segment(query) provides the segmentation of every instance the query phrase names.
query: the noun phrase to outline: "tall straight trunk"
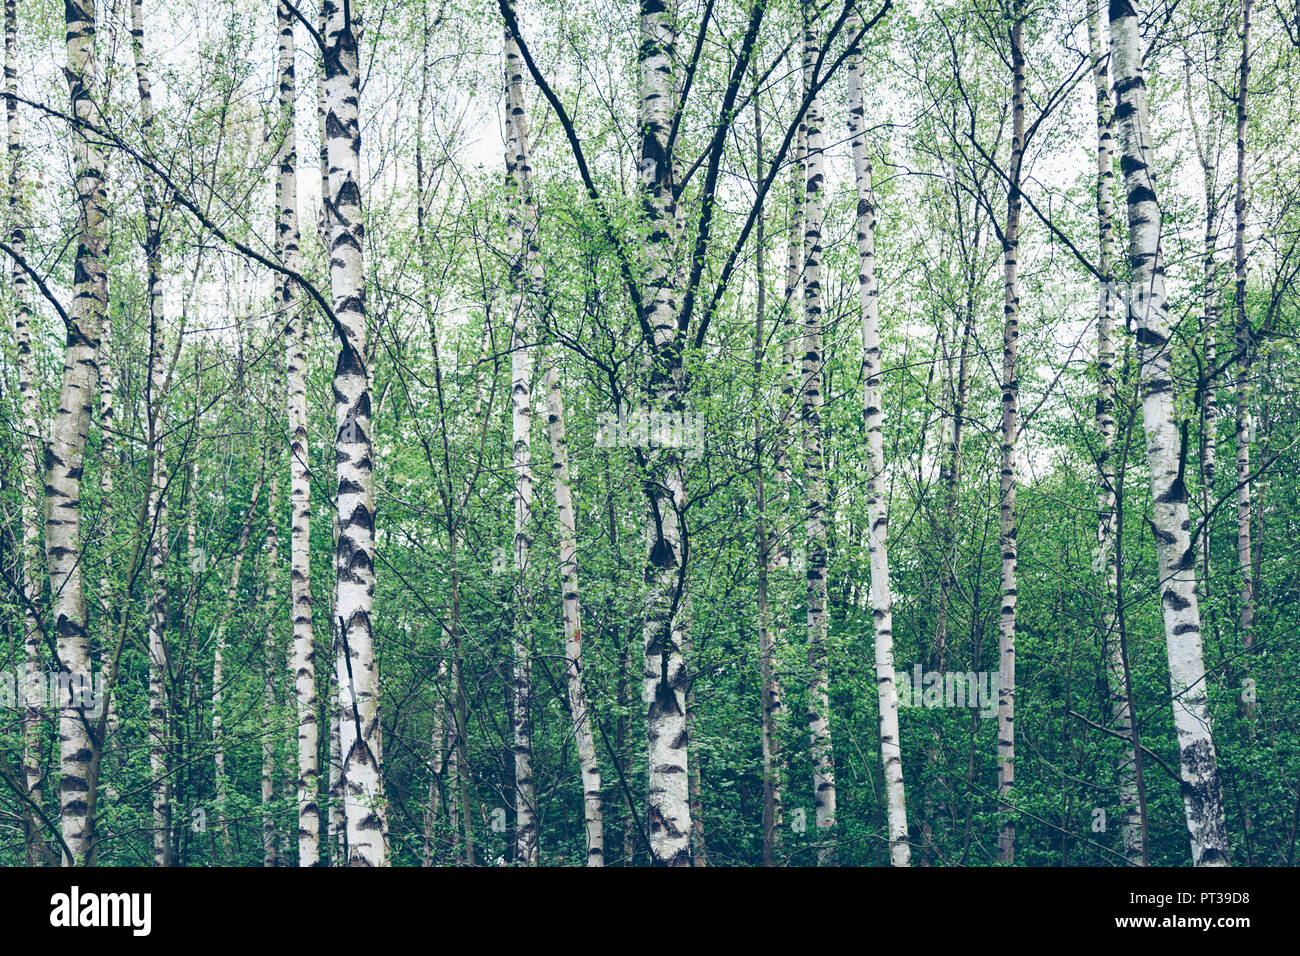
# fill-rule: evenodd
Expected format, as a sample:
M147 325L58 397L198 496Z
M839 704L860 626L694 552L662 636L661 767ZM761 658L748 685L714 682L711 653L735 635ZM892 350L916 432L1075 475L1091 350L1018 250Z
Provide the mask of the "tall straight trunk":
M1235 344L1238 355L1235 391L1236 429L1237 530L1237 549L1240 574L1240 627L1242 648L1248 655L1254 651L1255 607L1254 579L1252 573L1250 447L1254 430L1251 408L1252 333L1246 305L1247 266L1245 244L1247 120L1248 88L1250 65L1251 0L1242 0L1242 46L1236 107L1236 192L1234 202L1235 231L1234 242L1235 288ZM1248 704L1247 713L1254 710Z
M817 833L821 845L818 855L819 865L834 865L836 857L834 842L836 803L833 748L830 728L827 599L827 532L825 522L826 495L822 430L823 313L821 279L822 233L824 218L824 142L820 96L814 97L806 110L807 138L804 258L804 289L802 409L805 491L807 503L806 540L806 579L809 679L807 711L813 770L813 787ZM811 76L819 51L820 37L814 11L804 7L804 75Z
M793 481L790 455L790 423L799 400L797 370L801 323L797 318L802 302L804 263L804 223L806 188L807 134L807 113L798 124L792 149L790 187L791 193L784 298L782 312L782 371L781 380L782 398L777 439L774 444L775 478L788 493ZM806 92L802 56L794 65L797 98L801 101ZM791 535L783 535L775 558L783 566L789 566Z
M960 330L960 343L956 356L957 367L954 381L951 352L945 357L952 398L951 420L945 435L941 435L941 462L939 479L943 494L943 524L934 646L934 655L937 667L941 670L946 659L951 595L957 576L957 507L961 476L965 418L965 411L969 401L970 381L970 348L976 314L977 282L975 272L981 246L981 235L978 222L975 227L972 259L962 316L954 317L954 338Z
M349 866L384 866L389 862L383 789L379 678L372 628L374 588L374 514L370 384L365 364L367 330L361 192L359 111L360 79L357 44L350 4L325 0L326 121L331 229L330 278L339 350L333 381L336 409L337 510L339 534L335 557L336 605L341 649L337 662L343 795Z
M100 501L107 514L105 521L105 535L111 537L113 525L112 508L114 485L115 455L112 429L115 415L114 400L114 377L111 323L106 321L101 335L100 358L99 417L100 423ZM112 694L107 705L107 734L100 746L107 750L116 745L120 748L120 721L117 713L118 695ZM110 608L117 606L111 563L106 561L102 564L99 589L101 607ZM105 782L105 792L111 801L116 799L117 791L112 782ZM100 644L101 669L108 669L107 646Z
M884 499L885 467L883 444L882 354L879 324L879 300L875 261L876 206L866 139L866 112L860 51L853 51L848 74L850 98L849 126L854 162L857 199L857 236L859 255L859 282L863 357L863 411L868 450L867 497L868 542L880 743L891 865L909 866L910 858L893 647L892 626L893 597L887 552L888 510Z
M531 164L522 86L522 63L517 41L505 27L506 90L506 136L505 157L510 194L507 210L512 288L511 374L512 378L512 467L514 474L514 560L516 587L512 639L512 750L515 776L516 858L523 865L537 865L538 823L532 768L532 599L529 577L532 536L533 476L531 460L531 430L534 363L533 359L532 296L536 294L540 267L536 257L537 215L530 188Z
M1211 585L1211 536L1209 523L1217 473L1218 426L1219 418L1217 387L1212 376L1205 384L1203 399L1203 444L1201 462L1201 502L1202 520L1206 522L1201 534L1202 595L1208 599ZM1218 217L1213 182L1207 169L1206 210L1206 226L1203 261L1203 285L1202 347L1206 369L1213 369L1217 361L1217 332L1220 304L1220 294L1215 256L1218 236L1216 224Z
M285 355L287 419L290 439L290 601L292 628L292 659L297 731L297 841L299 866L315 866L319 860L320 813L317 793L319 772L317 706L312 596L310 586L310 482L305 373L307 318L299 303L294 284L286 278L280 284L279 291ZM280 125L283 138L279 166L277 243L284 265L296 273L301 271L297 184L297 158L295 128L294 17L286 1L277 2Z
M1003 236L1004 306L1002 388L1002 430L1000 484L1001 595L999 625L1000 678L998 708L998 795L1004 817L998 835L998 861L1005 864L1014 863L1015 817L1007 811L1014 789L1014 724L1018 541L1015 509L1019 406L1017 355L1019 331L1019 289L1017 260L1022 199L1020 189L1025 133L1025 61L1023 45L1024 9L1023 0L1014 0L1010 36L1012 63L1012 134L1006 223Z
M688 787L688 739L685 666L677 621L685 594L685 538L681 524L686 498L684 464L679 448L645 449L643 483L648 501L647 601L643 631L644 655L642 698L646 708L649 842L654 865L689 866L691 826ZM674 265L679 236L669 134L672 123L676 37L673 13L659 0L640 0L639 93L640 149L638 163L646 232L642 253L643 320L650 330L650 371L647 387L648 415L679 415L684 409L683 341L677 327L679 273Z
M1208 709L1194 555L1191 550L1184 466L1178 427L1175 422L1170 331L1160 239L1161 217L1157 200L1139 40L1139 20L1132 0L1112 0L1109 9L1116 109L1130 233L1128 250L1133 276L1126 308L1139 346L1139 377L1153 505L1152 523L1157 546L1159 585L1166 636L1175 726L1178 739L1184 804L1194 865L1227 865L1229 861L1225 817Z
M429 91L428 22L422 11L421 90L417 111L415 152L417 204L416 209L417 244L422 270L422 292L424 309L428 318L435 384L439 407L445 482L441 487L443 515L448 540L449 586L449 625L443 641L444 660L440 665L440 675L446 676L448 669L446 657L450 655L450 673L453 680L453 695L449 702L439 701L436 722L441 722L446 756L444 764L449 828L455 842L458 833L463 836L465 859L468 865L475 866L476 858L467 759L467 702L460 630L460 575L458 561L457 507L464 504L472 490L473 477L466 476L464 498L457 500L451 475L451 458L438 337L429 280L432 269L426 235L425 173L423 159L423 139L424 103ZM472 419L478 422L482 407L482 376L476 374ZM490 313L485 318L482 352L487 353L491 340ZM453 853L460 848L453 842Z
M145 224L145 246L150 339L148 397L150 452L152 462L151 553L149 637L149 721L154 857L155 866L169 865L170 833L170 777L168 773L168 714L166 688L168 661L166 638L167 594L165 574L169 545L166 498L169 478L164 447L165 392L168 375L163 366L164 342L161 261L161 213L151 179L145 178L142 189ZM153 137L154 113L144 46L144 21L142 0L131 0L131 42L139 101L141 135L148 144Z
M765 867L775 866L781 849L782 806L779 723L781 708L780 680L775 667L775 646L768 597L769 569L772 560L770 539L767 526L766 493L763 468L764 431L760 414L763 371L767 279L765 269L765 218L760 208L757 219L755 241L757 287L751 394L755 487L757 567L756 611L760 662L760 728L764 794L762 862ZM756 181L765 176L760 101L756 91L754 103ZM787 289L791 290L797 280L798 256L792 243L787 267Z
M279 542L277 528L280 499L278 461L272 459L267 518L264 543L266 562L264 573L265 583L262 604L268 615L263 637L263 686L261 740L261 808L263 864L266 868L278 866L278 834L271 805L275 797L275 746L279 727L277 678L279 674L276 633L279 617Z
M564 623L566 674L569 706L583 785L587 866L604 866L603 817L600 774L582 670L583 635L579 595L576 520L572 494L562 388L557 366L558 355L553 352L547 362L544 375L554 491L559 521L559 549L561 588Z
M16 0L4 0L5 57L4 71L9 168L9 243L15 254L11 269L13 322L19 383L22 461L20 471L21 507L21 567L19 583L23 598L24 675L27 687L36 687L43 669L42 628L36 608L40 599L40 517L38 504L42 479L42 415L34 378L31 339L31 312L28 300L28 277L16 258L24 256L28 211L24 198L23 153L17 106L16 21ZM29 797L35 805L42 805L40 748L41 711L34 703L29 703L22 715L23 746L22 757L23 779ZM42 856L40 830L32 813L24 813L26 860L29 866L37 865Z
M264 485L265 459L254 484L246 517L242 525L226 586L223 610L215 628L211 699L212 703L212 729L215 793L215 820L224 852L228 855L230 851L230 832L226 817L229 789L226 760L223 714L225 683L224 663L226 629L235 611L242 567L252 528L254 515Z
M1127 740L1132 736L1132 721L1126 689L1128 681L1124 655L1115 626L1114 604L1118 590L1118 570L1112 556L1115 550L1116 508L1115 468L1113 458L1115 439L1114 324L1116 299L1113 289L1112 263L1114 239L1113 186L1113 122L1106 62L1102 44L1100 0L1090 0L1088 25L1091 62L1096 97L1097 141L1096 203L1098 227L1098 270L1101 277L1097 311L1097 376L1096 425L1100 440L1097 462L1099 484L1097 550L1094 568L1104 582L1101 603L1102 648L1105 655L1113 730ZM1127 743L1120 755L1117 771L1121 810L1121 836L1125 859L1131 865L1141 865L1144 857L1141 820L1138 803L1135 754L1132 745Z
M1201 516L1205 525L1200 536L1201 560L1201 595L1204 600L1210 596L1211 566L1211 535L1209 526L1217 467L1217 450L1218 408L1216 376L1211 373L1217 361L1217 329L1220 307L1220 291L1216 255L1221 212L1218 197L1219 128L1213 109L1209 114L1210 121L1203 131L1197 121L1193 96L1190 59L1186 66L1186 91L1189 120L1197 155L1202 168L1205 203L1205 224L1202 261L1202 309L1201 330L1204 366L1208 374L1201 386L1202 437L1200 467L1201 483ZM1218 59L1217 44L1213 61Z
M696 734L697 720L694 689L697 673L694 667L693 620L691 595L687 593L682 596L681 608L674 628L674 642L682 651L685 675L686 729L690 744L688 750L688 804L691 821L690 850L691 865L697 867L708 866L708 857L703 812L702 765Z
M162 331L153 308L161 303L156 300L151 302L149 380L149 422L152 481L150 491L151 566L149 584L151 593L148 638L149 673L148 680L149 719L149 741L154 861L155 866L170 866L170 777L168 771L168 709L166 683L169 669L167 643L168 592L165 576L169 547L169 531L167 509L168 475L163 435L165 428L163 407L165 395L162 349Z
M430 735L430 758L429 762L430 778L424 813L424 852L422 866L434 866L437 861L437 846L439 842L439 816L444 802L442 798L443 788L450 783L448 752L449 735L446 719L447 708L443 697L450 670L447 664L450 642L444 632L435 687L436 696ZM449 799L445 801L449 813L454 805L454 801Z
M45 541L57 651L62 670L81 686L90 687L91 674L81 534L81 482L92 404L99 382L98 349L107 306L104 168L101 153L90 137L74 132L72 154L78 209L78 236L73 293L64 357L64 370L58 409L45 450L46 477L46 518ZM64 864L84 862L87 849L89 770L93 754L87 702L73 695L59 707L61 833L66 847ZM94 123L98 115L95 52L96 12L92 0L66 0L65 5L67 64L65 73L70 89L73 118L82 123Z

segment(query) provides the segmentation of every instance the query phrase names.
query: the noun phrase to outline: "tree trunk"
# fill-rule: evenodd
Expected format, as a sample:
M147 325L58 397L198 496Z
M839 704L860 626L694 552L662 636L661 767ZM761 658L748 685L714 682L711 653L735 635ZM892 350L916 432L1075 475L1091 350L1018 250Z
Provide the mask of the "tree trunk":
M1153 525L1157 546L1159 582L1167 645L1175 725L1178 738L1184 803L1194 865L1228 865L1228 846L1215 749L1210 727L1195 571L1195 557L1190 547L1184 452L1175 420L1169 321L1160 240L1161 216L1157 201L1139 39L1139 21L1132 0L1112 0L1109 10L1116 107L1130 231L1128 256L1132 265L1132 281L1127 307L1139 348L1139 373L1153 500Z
M81 533L81 482L92 404L99 382L98 349L107 306L104 168L101 153L90 137L74 132L72 154L78 209L78 236L73 293L64 357L64 371L58 410L46 449L46 557L50 579L57 651L62 670L78 685L90 688L91 675ZM85 701L71 697L59 707L61 832L66 847L64 864L84 863L87 849L89 771L93 753ZM80 123L94 123L98 117L95 53L95 9L91 0L67 0L65 7L67 62L65 73L71 93L72 115Z
M531 314L540 266L536 259L536 211L530 188L531 163L522 90L522 58L508 25L505 29L506 91L506 161L510 198L507 212L512 288L512 326L511 347L514 496L514 566L516 575L515 610L512 633L512 749L515 775L516 857L521 864L535 866L538 859L538 823L532 769L532 597L530 589L533 492L531 436L533 377L533 333Z
M254 484L246 517L242 525L226 587L224 607L214 633L214 654L212 680L212 732L214 760L216 825L221 836L224 852L230 853L230 833L225 814L228 797L228 780L226 772L223 721L225 632L235 609L243 562L251 532L254 516L264 483L265 460Z
M319 863L320 816L317 792L319 772L317 706L312 597L310 587L310 480L305 373L307 317L299 305L294 284L286 278L279 285L286 372L286 410L290 441L290 495L291 517L290 546L290 601L292 628L292 666L296 707L297 743L298 866L310 867ZM283 138L279 160L277 243L283 263L294 272L301 272L296 166L294 41L293 32L295 20L288 5L277 1L280 131Z
M343 798L349 866L383 866L389 863L382 775L382 750L378 672L372 629L374 586L374 515L370 385L365 364L367 330L361 194L359 114L360 77L357 45L350 5L327 5L325 39L326 83L326 120L331 230L330 277L339 353L335 369L337 496L339 534L335 558L336 603L341 651L337 660Z
M1132 721L1126 692L1127 680L1124 656L1115 626L1114 604L1118 590L1117 569L1112 556L1115 550L1116 481L1113 458L1115 440L1114 325L1116 299L1112 287L1113 225L1113 126L1106 61L1103 51L1100 0L1090 0L1088 26L1091 61L1096 95L1097 137L1096 203L1098 222L1098 270L1101 275L1097 316L1097 347L1098 389L1096 405L1096 424L1101 446L1097 454L1099 486L1097 548L1094 569L1103 581L1101 608L1102 646L1106 661L1108 689L1114 731L1126 738L1131 738ZM1127 744L1120 756L1117 770L1121 810L1121 835L1125 858L1130 865L1141 865L1145 857L1136 783L1134 749Z
M771 541L768 533L763 460L764 431L760 414L763 383L764 327L766 306L765 239L765 219L761 209L756 221L755 246L757 287L751 396L755 485L757 568L756 608L760 664L760 725L764 796L762 862L765 867L775 867L781 848L782 805L779 722L781 710L781 688L775 664L775 650L768 595L769 568L772 562ZM760 102L756 89L754 105L756 157L756 181L765 176ZM797 282L798 260L797 245L791 242L787 267L787 295L785 310L789 307L789 293ZM784 364L783 375L793 367L791 361Z
M163 332L160 326L161 294L150 296L150 344L148 398L151 485L150 490L150 605L148 639L149 672L148 681L149 717L149 742L152 806L154 866L170 866L171 816L170 800L171 778L168 771L169 741L167 679L170 670L167 640L168 592L165 577L170 535L167 513L168 474L164 448L166 375L163 369ZM152 291L161 285L151 261L149 282Z
M876 208L870 160L866 142L866 112L860 51L855 51L850 61L848 75L850 97L849 126L854 162L857 199L857 230L864 387L863 404L868 453L867 492L868 541L880 742L891 865L909 866L910 855L899 729L898 697L895 679L892 627L893 598L887 553L888 509L884 499L885 467L883 446L882 361L875 255Z
M1242 49L1236 110L1236 193L1234 203L1235 230L1234 247L1235 279L1235 343L1238 359L1235 387L1236 424L1237 534L1237 548L1240 573L1240 625L1242 650L1249 656L1254 651L1255 603L1254 582L1252 572L1250 447L1254 431L1251 409L1251 372L1253 339L1246 303L1247 268L1245 242L1246 184L1246 146L1248 127L1248 86L1250 66L1249 50L1252 6L1251 0L1242 0ZM1248 704L1245 711L1253 713L1253 705Z
M604 866L603 818L600 775L582 671L583 637L578 579L576 520L572 495L562 389L557 366L557 356L553 353L546 365L545 378L548 423L555 497L559 521L560 574L564 620L566 670L569 706L583 784L587 866Z
M1008 807L1014 791L1014 717L1016 664L1015 660L1018 550L1016 513L1016 479L1019 421L1019 402L1017 356L1019 329L1019 293L1018 270L1019 224L1022 204L1020 186L1025 134L1025 60L1023 46L1024 0L1014 0L1010 35L1012 66L1012 134L1006 223L1003 237L1004 307L1002 387L1002 426L1000 500L1001 592L999 624L998 779L998 794L1002 818L998 838L998 862L1009 865L1014 863L1015 819Z
M37 610L41 598L39 503L42 480L41 449L43 442L42 414L34 377L31 338L32 315L28 301L28 276L18 263L18 257L24 256L28 211L24 197L23 152L17 106L16 21L16 0L5 0L5 59L4 70L9 168L9 241L15 255L11 271L13 295L13 318L20 400L22 461L20 471L21 511L21 575L19 581L23 606L24 681L28 689L37 686L43 672L42 627ZM41 735L42 720L40 708L30 701L22 715L23 748L22 753L23 781L32 804L42 805ZM43 840L34 814L24 812L24 836L27 866L39 865Z
M262 606L268 615L264 632L263 655L263 687L261 735L261 799L263 866L270 867L278 866L278 834L270 806L274 798L275 748L278 725L278 699L276 678L278 674L277 645L279 561L277 526L279 505L279 486L278 461L272 461L264 550L266 557Z
M145 178L142 188L145 224L145 246L149 319L149 340L148 421L152 477L150 605L148 649L149 653L149 724L154 856L155 866L170 865L170 796L171 780L168 770L168 708L166 682L169 666L166 632L168 595L165 574L170 542L166 500L169 479L163 435L165 431L165 401L170 373L163 368L164 342L161 260L161 213L151 179ZM141 134L146 143L151 143L154 120L151 90L143 44L144 28L142 0L131 0L131 43L139 98Z
M677 448L645 449L643 482L649 503L646 615L644 625L643 703L646 707L649 841L654 865L689 866L691 822L689 812L685 669L677 622L685 592L685 541L680 517L687 498L682 458ZM643 321L650 331L651 365L647 390L648 415L675 415L684 411L682 341L677 328L678 272L674 264L678 230L672 156L669 151L674 97L674 53L676 38L673 13L658 0L640 0L641 42L638 53L641 143L638 163L646 230L642 255Z
M818 865L834 865L836 858L834 839L836 804L833 748L830 728L827 644L827 534L825 522L826 497L822 426L822 303L821 270L825 164L820 96L814 96L806 112L807 137L802 410L805 485L807 500L806 546L806 578L809 675L808 720L812 759L816 827L820 844ZM804 73L811 77L819 51L820 38L814 11L804 8Z

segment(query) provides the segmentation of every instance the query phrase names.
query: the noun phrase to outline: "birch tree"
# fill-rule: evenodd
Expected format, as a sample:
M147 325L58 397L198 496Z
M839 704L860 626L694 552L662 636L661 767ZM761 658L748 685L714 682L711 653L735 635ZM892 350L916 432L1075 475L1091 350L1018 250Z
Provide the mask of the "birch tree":
M17 99L17 23L16 0L4 0L5 51L4 75L9 166L8 234L11 251L12 316L20 399L22 460L20 465L21 511L21 580L23 652L23 675L28 687L36 686L42 671L44 655L42 648L43 627L39 617L41 590L39 580L41 552L39 503L44 440L40 402L34 375L31 326L33 316L29 303L28 278L24 269L28 212L22 138ZM28 798L36 805L42 805L42 772L40 758L41 711L30 701L22 715L23 748L22 771ZM24 816L27 865L37 865L41 838L33 815L29 809Z
M297 721L297 842L299 867L315 866L319 860L320 815L317 794L319 772L317 702L310 561L311 484L310 480L306 386L305 382L307 317L299 302L292 280L285 276L279 287L286 374L286 412L290 444L290 609L292 625L292 669ZM295 122L294 20L286 0L277 1L280 134L283 138L279 159L277 240L280 255L289 271L301 273Z
M1112 265L1114 221L1113 206L1114 176L1113 162L1114 140L1107 61L1103 46L1100 2L1090 0L1088 24L1090 57L1096 98L1097 147L1096 152L1096 204L1098 228L1097 266L1100 277L1097 311L1097 379L1096 424L1101 444L1096 456L1099 481L1097 547L1094 568L1105 582L1101 600L1102 645L1106 656L1113 729L1122 736L1132 738L1132 718L1129 707L1127 667L1112 609L1118 594L1117 570L1112 557L1115 545L1116 480L1113 460L1115 437L1114 326L1116 298ZM1130 865L1140 865L1145 858L1145 841L1139 811L1133 746L1125 745L1117 770L1122 811L1121 830L1125 857Z
M836 801L833 747L830 728L827 644L827 598L826 499L822 429L822 309L821 268L825 170L823 122L819 97L814 94L807 109L807 139L804 253L804 298L802 391L804 473L807 501L806 546L807 617L809 674L808 717L813 767L813 784L816 828L823 845L818 853L818 865L835 865L834 836ZM815 12L804 6L804 73L811 76L821 40Z
M1129 225L1129 257L1133 272L1126 309L1137 337L1142 408L1153 500L1152 521L1157 542L1159 590L1167 645L1174 717L1178 740L1184 806L1190 838L1193 864L1200 866L1228 865L1228 848L1216 754L1209 721L1199 606L1195 582L1195 556L1191 549L1185 477L1185 449L1174 420L1169 318L1160 238L1161 216L1155 188L1146 91L1140 54L1138 14L1131 0L1112 0L1109 11L1114 94Z
M886 479L883 439L882 354L879 320L879 296L875 259L876 205L867 141L866 108L860 52L849 60L849 130L853 152L857 201L858 279L862 335L863 421L867 442L867 509L871 607L873 624L880 741L891 865L908 867L910 860L893 646L893 600L887 548L889 507L884 499Z
M360 82L357 41L350 4L323 0L326 114L331 241L330 280L339 353L335 374L338 539L335 558L336 580L335 610L341 647L336 666L343 798L349 866L384 866L389 862L382 774L382 751L379 715L379 679L372 629L374 590L374 512L370 385L365 365L367 333L358 111Z
M73 169L78 208L76 274L69 317L60 398L44 457L47 465L45 542L58 661L75 685L89 689L91 676L81 528L81 485L92 406L99 382L98 353L107 300L104 165L98 143L82 129L72 132ZM89 767L93 755L85 698L70 694L59 710L61 826L65 865L84 862L87 850ZM69 0L65 5L67 63L65 73L71 95L71 114L77 123L92 123L96 117L96 13L90 0Z
M532 537L533 481L531 458L531 434L533 379L534 372L530 292L536 295L536 213L528 186L531 164L524 110L520 56L508 25L505 29L506 92L506 165L509 182L508 219L512 281L511 386L513 441L511 455L514 478L514 520L515 616L512 637L512 745L515 779L516 859L525 865L537 865L538 821L532 767L532 598L529 580Z

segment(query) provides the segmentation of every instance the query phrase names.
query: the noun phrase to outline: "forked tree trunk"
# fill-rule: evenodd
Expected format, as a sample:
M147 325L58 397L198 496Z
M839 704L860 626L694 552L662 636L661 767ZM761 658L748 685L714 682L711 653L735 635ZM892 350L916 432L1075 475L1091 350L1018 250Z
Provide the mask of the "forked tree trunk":
M229 791L226 761L223 710L225 686L224 659L226 647L225 640L226 629L235 611L241 571L253 524L253 519L264 483L265 465L264 460L252 490L248 511L241 528L225 590L224 607L216 626L213 639L214 649L212 680L212 730L215 786L215 820L224 853L229 855L231 839L226 813Z
M1152 491L1152 522L1157 546L1159 585L1167 645L1175 726L1178 739L1184 804L1194 865L1229 865L1224 809L1208 710L1194 555L1190 544L1187 496L1179 430L1174 418L1174 388L1171 369L1171 337L1160 241L1161 216L1157 200L1139 37L1139 20L1132 0L1111 0L1109 10L1116 110L1129 224L1129 258L1133 270L1127 310L1138 342L1143 418Z

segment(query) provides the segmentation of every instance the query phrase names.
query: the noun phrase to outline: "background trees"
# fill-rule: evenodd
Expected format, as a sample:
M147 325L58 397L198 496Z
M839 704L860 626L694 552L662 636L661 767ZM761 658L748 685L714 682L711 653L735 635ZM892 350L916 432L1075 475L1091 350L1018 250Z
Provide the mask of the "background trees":
M1297 834L1297 513L1296 278L1300 265L1294 90L1300 53L1276 9L962 0L935 8L847 3L358 3L80 4L58 30L36 3L6 6L7 206L0 390L0 862L372 864L983 864L1294 862ZM59 670L85 676L94 694L20 703L18 686ZM926 672L959 679L964 702L927 700Z

